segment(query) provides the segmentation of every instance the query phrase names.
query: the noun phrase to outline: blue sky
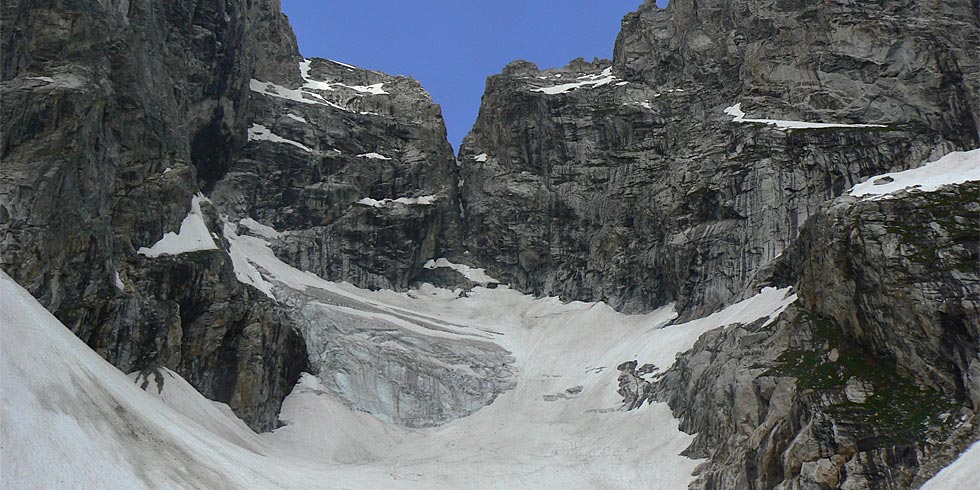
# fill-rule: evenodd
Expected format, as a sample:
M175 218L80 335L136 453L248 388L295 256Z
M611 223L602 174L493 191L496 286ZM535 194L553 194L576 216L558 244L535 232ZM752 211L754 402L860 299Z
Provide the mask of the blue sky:
M580 56L590 60L594 57L611 58L613 46L623 16L640 5L642 0L504 0L485 1L439 0L282 0L283 9L289 17L297 36L302 54L308 57L323 57L393 74L410 75L419 80L442 107L451 142L456 149L476 119L487 76L498 73L508 62L518 59L533 61L543 68L561 66Z

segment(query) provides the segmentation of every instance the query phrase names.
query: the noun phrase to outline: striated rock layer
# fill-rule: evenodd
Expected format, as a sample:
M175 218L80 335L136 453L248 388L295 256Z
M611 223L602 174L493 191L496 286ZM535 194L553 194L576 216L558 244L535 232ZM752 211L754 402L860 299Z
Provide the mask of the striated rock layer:
M709 333L647 392L650 398L669 402L686 431L699 434L687 453L709 459L693 488L910 488L920 485L980 436L978 410L980 347L980 285L977 200L980 184L975 182L928 193L913 193L886 200L860 201L847 197L812 218L778 270L798 269L800 301L770 325L753 324Z
M544 71L527 62L515 62L489 80L478 120L460 149L467 247L496 275L528 291L581 300L604 300L623 310L647 310L675 300L688 317L710 312L741 297L755 271L781 254L795 239L803 223L829 200L871 175L907 168L949 152L980 147L980 23L975 2L807 2L674 0L665 11L648 2L624 20L612 61L576 61L564 68Z

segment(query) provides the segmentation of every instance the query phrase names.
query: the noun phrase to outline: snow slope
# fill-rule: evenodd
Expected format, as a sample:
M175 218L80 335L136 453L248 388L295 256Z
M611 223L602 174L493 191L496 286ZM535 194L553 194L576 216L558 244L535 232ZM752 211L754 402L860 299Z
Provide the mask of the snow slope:
M138 250L138 254L153 258L165 255L177 255L185 253L208 250L218 250L204 220L200 205L201 201L207 199L198 193L192 200L191 210L182 222L177 233L169 232L164 235L162 239L151 247L142 247Z
M235 235L227 224L226 231L253 280L260 281L279 302L296 302L306 297L340 296L347 310L429 341L491 341L513 353L515 387L478 412L436 428L408 430L351 408L316 376L305 374L284 403L281 418L287 425L271 433L255 435L223 405L205 399L175 373L165 369L125 376L92 351L5 274L0 277L2 338L18 338L17 345L2 343L2 450L0 454L0 488L57 488L458 489L685 489L698 462L680 455L694 437L681 432L667 405L655 404L624 413L617 391L618 363L635 359L667 370L679 352L689 349L703 332L728 325L775 317L797 298L787 289L767 288L755 296L708 317L677 325L668 325L677 315L670 306L645 315L623 315L600 303L563 303L555 298L536 299L505 287L473 289L468 296L427 285L406 293L361 290L350 285L331 283L277 261L262 237ZM943 481L972 478L969 454Z
M922 192L929 192L934 191L945 185L960 184L971 181L980 181L980 148L971 151L961 152L952 152L933 162L927 163L917 168L875 176L862 183L855 186L850 190L850 195L867 199L878 199L885 198L898 191L906 189L912 189Z

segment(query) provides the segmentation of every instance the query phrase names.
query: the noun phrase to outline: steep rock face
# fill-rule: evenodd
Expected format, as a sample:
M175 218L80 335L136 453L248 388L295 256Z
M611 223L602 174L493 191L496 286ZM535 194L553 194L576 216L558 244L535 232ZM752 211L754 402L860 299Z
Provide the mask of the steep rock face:
M185 3L124 2L87 4L15 1L3 5L3 91L2 255L4 268L80 336L125 372L164 364L179 370L209 397L228 402L256 428L274 427L278 405L306 363L301 349L265 350L269 346L302 347L280 312L250 304L250 293L232 280L230 262L220 253L196 253L153 262L136 254L138 248L155 243L166 231L178 229L200 184L220 169L243 126L238 117L258 52L272 45L295 50L291 32L278 11L278 2L236 2L210 6ZM226 142L225 147L205 148L204 138Z
M24 0L3 4L2 111L2 175L0 179L0 227L3 268L88 343L126 373L165 365L180 373L207 397L227 403L256 430L276 427L279 404L309 364L294 312L240 281L221 235L226 222L252 217L285 232L277 248L286 259L317 273L371 287L405 287L441 247L452 248L458 241L455 166L439 111L416 82L315 59L305 65L277 0L160 4L142 1L81 4ZM212 194L199 213L215 242L213 249L153 256L137 252L181 231L195 194ZM383 200L427 196L431 204L406 204ZM366 197L381 201L378 206L355 204Z
M775 274L787 278L786 270L796 270L800 301L770 325L746 325L709 333L652 387L632 397L666 400L680 419L682 430L699 434L687 453L710 460L700 471L695 488L907 488L920 485L978 437L976 362L980 352L978 266L977 183L970 183L926 193L912 192L881 200L838 199L830 209L813 216Z
M876 354L896 360L901 372L923 386L969 400L975 409L980 409L980 237L980 184L971 183L928 193L912 193L900 198L868 201L836 206L816 218L801 236L799 255L802 268L800 296L810 310L835 320L846 334Z
M744 294L751 275L790 246L802 224L825 203L864 178L889 169L902 169L953 150L978 147L980 70L974 53L980 44L980 23L975 2L889 2L889 6L854 2L676 1L665 11L650 2L625 18L613 61L575 62L562 69L540 71L531 63L517 62L488 80L480 116L460 151L467 248L484 262L490 272L526 290L570 299L603 300L625 310L645 310L674 300L687 317L714 310Z
M296 56L268 78L251 80L249 97L250 117L249 140L228 174L219 181L212 196L232 218L252 218L281 232L275 248L286 261L326 278L349 281L364 287L398 289L407 287L422 270L423 263L443 250L459 247L459 217L455 162L440 111L417 82L322 59L304 60Z

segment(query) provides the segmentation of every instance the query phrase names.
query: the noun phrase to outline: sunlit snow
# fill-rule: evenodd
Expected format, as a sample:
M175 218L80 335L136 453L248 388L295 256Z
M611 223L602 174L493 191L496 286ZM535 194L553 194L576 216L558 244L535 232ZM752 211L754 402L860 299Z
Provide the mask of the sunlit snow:
M352 110L327 100L317 93L311 91L299 89L291 89L269 82L265 82L254 79L250 80L250 89L255 92L268 96L286 99L296 102L307 104L314 104L328 106L342 111L354 113Z
M969 448L955 461L949 466L945 468L922 486L919 490L964 490L974 488L980 483L980 442L976 442Z
M595 88L609 84L617 79L612 73L612 67L604 69L600 74L590 74L579 76L578 79L583 81L570 83L550 87L546 87L531 89L535 92L541 92L550 95L563 94L579 88ZM560 75L555 76L560 78Z
M741 110L741 102L736 104L724 110L725 114L732 116L734 123L757 123L775 126L777 130L810 129L845 128L884 128L884 125L872 124L847 124L825 123L817 123L796 121L746 118L746 114Z
M305 87L316 90L332 91L339 87L346 88L362 94L379 95L388 95L389 93L383 89L383 83L379 83L366 86L352 86L346 85L340 82L325 82L312 79L309 73L312 61L307 59L299 64L301 76L305 82ZM340 63L334 62L343 66L351 67L349 65L344 65Z
M950 153L936 161L927 163L920 167L904 171L889 173L872 177L866 181L853 187L849 194L853 196L874 199L887 198L891 194L904 189L912 189L923 192L934 191L943 186L947 185L960 184L971 181L980 181L980 149L970 151Z
M218 249L204 221L200 205L201 201L206 198L199 194L192 199L190 212L182 222L178 233L169 232L164 235L162 239L151 247L142 247L138 250L138 254L153 258L165 255L177 255L192 252Z
M366 153L357 155L359 157L371 159L382 160L391 160L391 158L385 156L375 152L368 152L370 153Z
M439 199L438 196L432 195L418 197L376 200L371 198L364 198L358 201L357 204L381 208L389 205L393 203L408 205L432 205Z
M239 223L249 229L250 232L259 236L270 239L275 239L279 238L281 234L272 227L260 223L251 218L244 218Z
M287 144L301 149L307 152L312 152L312 149L298 142L279 136L263 125L253 123L251 127L248 130L248 141L270 141L270 142Z
M5 386L4 411L3 486L59 487L66 481L76 488L186 488L327 489L337 488L436 489L480 488L591 489L644 488L666 490L686 488L699 461L680 456L693 437L680 431L667 406L659 403L629 412L620 411L615 366L624 360L639 359L667 369L677 352L690 348L701 333L729 322L745 322L772 316L796 298L774 288L701 321L664 327L676 315L670 306L646 315L623 315L602 304L561 302L554 298L537 299L506 288L474 290L468 297L426 286L410 293L364 291L348 285L330 283L282 264L266 249L250 257L286 295L295 286L328 290L348 298L348 308L379 318L402 319L395 327L415 329L416 334L498 343L513 353L518 374L515 388L473 415L434 429L405 429L352 410L323 387L316 376L304 375L284 404L281 417L288 425L268 434L254 435L222 405L204 399L176 374L164 368L125 377L90 350L5 274L0 279L5 306L0 312L4 337L20 339L16 349L4 342L0 359Z

